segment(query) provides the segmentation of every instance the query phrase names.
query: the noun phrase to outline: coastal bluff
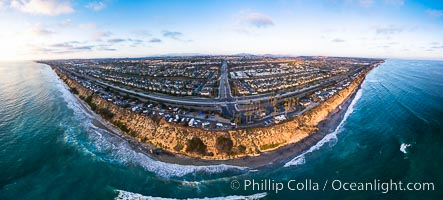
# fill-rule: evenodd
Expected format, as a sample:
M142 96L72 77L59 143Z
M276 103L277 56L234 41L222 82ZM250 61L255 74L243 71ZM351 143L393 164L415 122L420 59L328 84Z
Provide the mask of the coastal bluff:
M366 75L370 70L377 66L377 63L362 71L349 85L315 107L283 123L274 125L267 127L222 131L211 131L168 123L162 118L149 117L118 106L102 98L80 84L59 71L56 66L52 68L71 90L76 90L75 94L90 105L95 105L92 109L102 116L104 119L118 127L124 132L135 138L140 142L146 143L163 150L188 156L193 157L210 160L222 160L245 157L246 156L258 156L263 152L276 150L280 147L290 144L296 143L313 134L318 130L318 124L322 121L327 119L329 114L338 108L358 90ZM101 110L111 111L112 115L107 115Z

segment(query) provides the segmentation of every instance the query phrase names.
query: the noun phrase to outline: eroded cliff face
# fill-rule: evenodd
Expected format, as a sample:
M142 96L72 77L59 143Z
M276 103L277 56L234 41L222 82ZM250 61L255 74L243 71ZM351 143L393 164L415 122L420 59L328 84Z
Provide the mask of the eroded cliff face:
M114 113L114 117L106 119L115 125L123 125L127 128L126 132L140 141L154 145L156 147L172 152L205 159L226 159L242 157L249 155L258 155L262 152L266 151L270 151L285 145L297 142L318 130L317 126L321 121L326 119L330 113L343 103L350 96L358 89L369 69L356 78L350 85L319 105L287 122L264 128L254 128L243 130L219 131L211 131L171 124L162 119L153 119L150 117L144 116L113 104L95 94L75 81L71 80L54 68L55 71L64 82L71 88L76 88L79 97L84 97L92 96L92 101L97 107L97 109L107 109ZM200 154L186 151L188 142L187 141L195 137L199 137L207 147L207 154ZM220 135L232 139L233 145L231 153L219 152L216 147L217 139Z

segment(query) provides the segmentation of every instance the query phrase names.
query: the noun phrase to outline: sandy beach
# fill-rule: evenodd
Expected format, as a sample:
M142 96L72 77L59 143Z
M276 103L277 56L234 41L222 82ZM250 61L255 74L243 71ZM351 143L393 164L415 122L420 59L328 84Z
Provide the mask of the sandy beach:
M333 111L329 115L327 118L318 124L318 130L307 137L298 142L286 145L275 150L264 152L257 156L248 156L240 158L236 158L227 160L206 160L172 153L145 143L140 142L135 139L108 122L100 116L91 110L87 104L75 95L74 96L85 111L95 117L92 121L94 126L101 128L114 135L128 142L129 145L135 150L145 154L154 159L164 162L185 165L194 165L198 166L207 165L217 165L222 164L253 168L253 169L277 165L281 165L307 150L312 146L316 144L329 133L333 132L342 120L346 111L360 88L360 85L353 92L344 102Z

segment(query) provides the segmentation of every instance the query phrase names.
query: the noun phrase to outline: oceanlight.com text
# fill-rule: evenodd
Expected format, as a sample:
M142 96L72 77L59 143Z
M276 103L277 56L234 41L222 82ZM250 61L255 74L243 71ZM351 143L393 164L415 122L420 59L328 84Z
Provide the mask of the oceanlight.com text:
M324 191L328 190L337 191L371 191L380 192L384 194L388 193L391 191L435 191L435 184L431 182L410 182L396 181L391 179L387 180L381 180L375 179L371 181L364 182L352 181L345 181L336 179L332 180L318 181L314 181L310 179L298 180L291 180L281 181L270 179L262 179L258 180L252 179L247 179L243 180L234 180L230 182L231 189L236 190L270 192L278 193L285 190L292 191Z

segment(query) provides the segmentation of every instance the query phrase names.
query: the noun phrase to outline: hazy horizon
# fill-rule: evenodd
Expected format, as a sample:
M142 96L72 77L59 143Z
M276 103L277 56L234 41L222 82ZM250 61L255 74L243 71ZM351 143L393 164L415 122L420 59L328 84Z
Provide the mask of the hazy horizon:
M301 0L259 1L248 0L236 1L131 1L105 0L101 1L39 0L1 0L0 6L0 28L0 60L80 59L97 58L135 58L169 54L233 55L241 53L260 55L267 54L301 56L388 58L432 60L443 60L443 3L432 1L384 0L338 0L308 1Z

